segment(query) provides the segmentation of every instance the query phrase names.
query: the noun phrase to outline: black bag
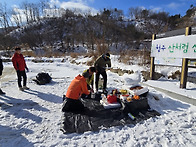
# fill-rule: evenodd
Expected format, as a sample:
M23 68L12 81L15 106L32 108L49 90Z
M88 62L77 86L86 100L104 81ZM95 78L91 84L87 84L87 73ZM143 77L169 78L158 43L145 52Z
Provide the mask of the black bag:
M41 72L43 73L38 73L36 77L36 80L33 80L39 85L46 85L44 84L50 83L52 78L50 77L48 73L45 73Z
M76 100L68 98L65 98L64 103L63 101L62 111L64 112L68 111L67 112L71 111L74 112L80 112L84 110L84 106L80 100Z

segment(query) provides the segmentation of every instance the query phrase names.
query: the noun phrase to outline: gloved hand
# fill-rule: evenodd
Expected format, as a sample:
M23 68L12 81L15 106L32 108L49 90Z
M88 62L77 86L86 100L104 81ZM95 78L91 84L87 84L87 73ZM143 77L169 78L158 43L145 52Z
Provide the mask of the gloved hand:
M26 71L29 72L29 70L26 66Z
M93 89L89 90L92 92L90 93L94 93L94 90Z

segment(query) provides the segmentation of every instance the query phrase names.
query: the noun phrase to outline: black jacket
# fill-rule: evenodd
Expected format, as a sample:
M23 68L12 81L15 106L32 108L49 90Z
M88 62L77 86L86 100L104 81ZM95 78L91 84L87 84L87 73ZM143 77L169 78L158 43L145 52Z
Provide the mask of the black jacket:
M3 67L2 59L0 59L0 77L2 75Z
M105 71L106 65L109 67L111 67L111 60L107 58L103 57L106 55L103 55L101 56L95 61L94 66L96 69L97 70L99 70L97 71L101 73Z

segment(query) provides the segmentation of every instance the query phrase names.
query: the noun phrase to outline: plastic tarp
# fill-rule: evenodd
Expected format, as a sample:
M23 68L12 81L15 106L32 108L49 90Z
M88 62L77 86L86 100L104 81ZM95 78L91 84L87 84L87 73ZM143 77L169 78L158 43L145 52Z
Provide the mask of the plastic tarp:
M154 111L149 111L145 109L138 112L134 115L137 119L133 120L128 116L127 112L123 111L124 107L119 108L115 109L104 109L104 107L100 104L99 100L93 99L81 99L81 100L85 107L85 110L82 112L63 112L61 127L61 131L63 131L63 133L83 133L87 131L98 131L101 129L105 129L114 126L134 125L149 118L157 115L161 115L159 113L153 110Z

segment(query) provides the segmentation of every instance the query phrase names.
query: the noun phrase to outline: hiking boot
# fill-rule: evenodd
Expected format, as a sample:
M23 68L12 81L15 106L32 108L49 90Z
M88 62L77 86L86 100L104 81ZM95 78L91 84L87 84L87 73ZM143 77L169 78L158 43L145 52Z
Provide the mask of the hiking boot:
M103 93L106 94L109 92L105 89L103 89Z
M6 93L4 92L3 92L0 88L0 95L4 95Z
M19 87L20 92L21 91L23 91L25 90L21 87Z
M25 90L29 90L30 89L26 86L23 86L24 91Z

